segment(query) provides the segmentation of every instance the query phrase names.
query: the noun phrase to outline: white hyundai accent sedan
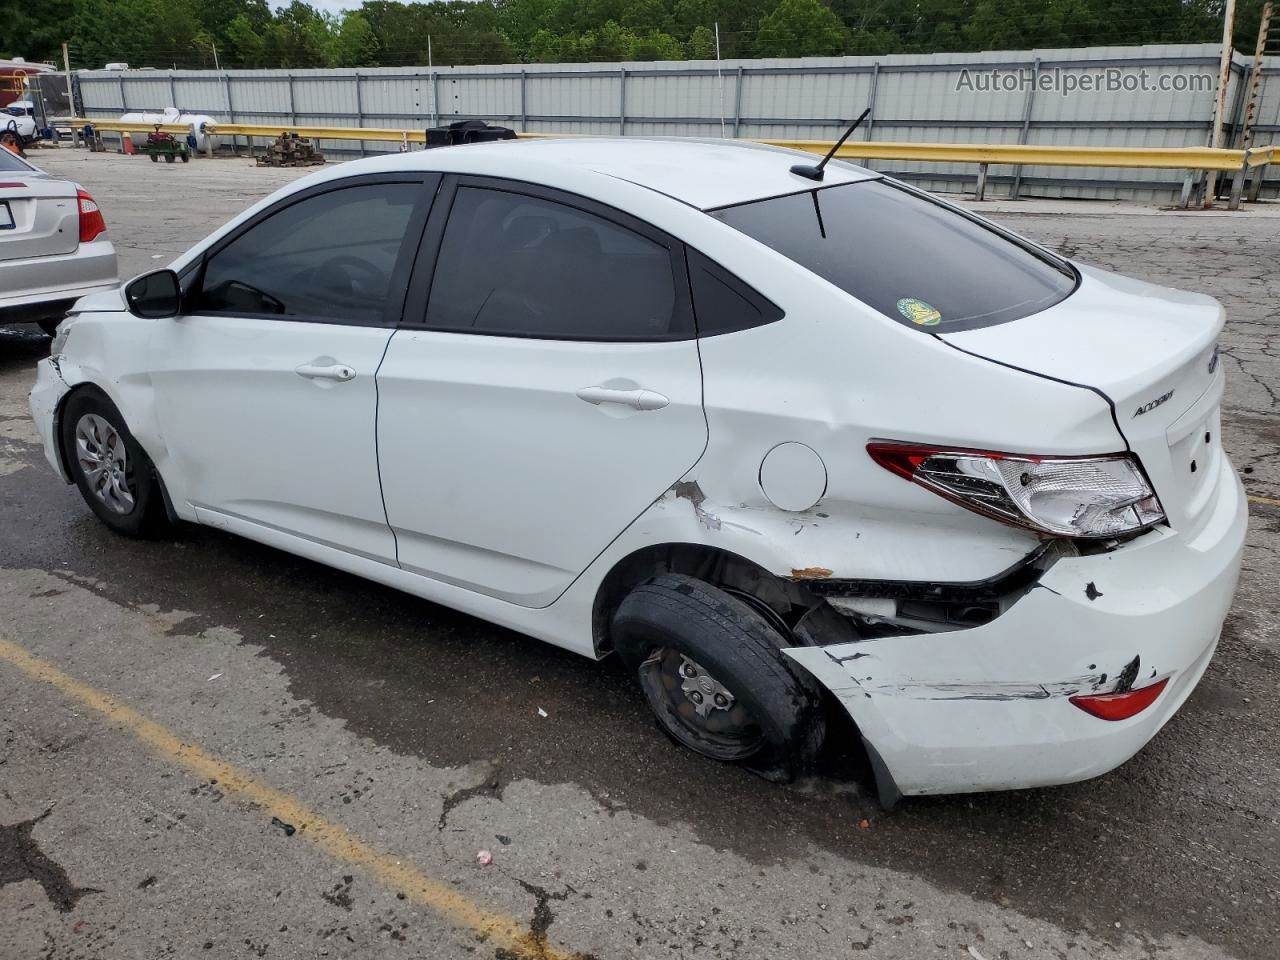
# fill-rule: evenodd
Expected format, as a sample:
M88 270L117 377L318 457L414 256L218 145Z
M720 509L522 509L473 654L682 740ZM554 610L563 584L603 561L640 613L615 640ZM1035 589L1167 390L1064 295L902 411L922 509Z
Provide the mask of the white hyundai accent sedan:
M632 139L497 143L342 163L295 182L243 213L165 269L79 302L41 367L30 401L51 464L112 530L135 536L177 519L210 525L360 575L592 657L619 654L669 736L699 753L784 779L805 769L823 742L831 705L847 710L865 744L882 798L1068 783L1107 772L1137 752L1186 700L1211 658L1237 582L1247 502L1220 442L1223 375L1215 344L1225 318L1217 302L1074 264L993 224L888 178L836 161L818 182L791 170L799 155L752 145Z

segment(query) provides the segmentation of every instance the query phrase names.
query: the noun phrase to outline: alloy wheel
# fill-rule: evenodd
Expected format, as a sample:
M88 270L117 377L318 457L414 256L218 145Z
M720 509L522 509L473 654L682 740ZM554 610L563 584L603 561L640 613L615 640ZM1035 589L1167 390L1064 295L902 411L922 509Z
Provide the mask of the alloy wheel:
M126 516L134 509L135 504L130 467L123 437L106 419L96 414L85 414L76 422L75 441L77 463L93 495L113 513Z

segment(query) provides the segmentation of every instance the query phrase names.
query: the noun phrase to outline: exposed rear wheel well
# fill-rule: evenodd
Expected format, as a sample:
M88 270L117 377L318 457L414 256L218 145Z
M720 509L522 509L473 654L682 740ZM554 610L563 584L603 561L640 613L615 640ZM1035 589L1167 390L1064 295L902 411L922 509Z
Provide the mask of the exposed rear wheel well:
M597 592L593 610L593 636L596 653L601 656L613 650L609 632L610 621L618 606L633 588L655 576L666 573L684 574L714 585L735 595L752 606L782 632L788 633L798 619L817 601L801 586L778 577L751 561L732 553L703 545L676 543L643 548L618 562L603 580Z

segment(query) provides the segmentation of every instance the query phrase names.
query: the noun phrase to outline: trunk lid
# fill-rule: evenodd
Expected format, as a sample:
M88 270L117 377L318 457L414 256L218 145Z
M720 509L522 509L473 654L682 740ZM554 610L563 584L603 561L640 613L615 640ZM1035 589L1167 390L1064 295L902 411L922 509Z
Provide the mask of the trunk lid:
M1074 294L1045 311L1010 323L974 330L942 335L943 340L974 354L1040 375L1097 389L1112 403L1117 425L1130 450L1138 455L1174 528L1191 529L1210 505L1221 470L1220 407L1223 390L1223 368L1217 357L1216 342L1224 323L1224 308L1210 297L1162 287L1080 265L1082 282Z
M0 261L69 254L77 250L79 243L79 214L76 185L69 181L38 175L0 171Z

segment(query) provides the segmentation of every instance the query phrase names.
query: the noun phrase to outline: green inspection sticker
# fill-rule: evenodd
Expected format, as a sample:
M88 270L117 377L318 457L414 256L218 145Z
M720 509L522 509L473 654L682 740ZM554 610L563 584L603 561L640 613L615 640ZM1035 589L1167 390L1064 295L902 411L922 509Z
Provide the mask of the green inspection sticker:
M933 326L940 324L942 318L940 312L930 304L922 300L911 298L904 298L897 301L897 309L905 318L918 325Z

